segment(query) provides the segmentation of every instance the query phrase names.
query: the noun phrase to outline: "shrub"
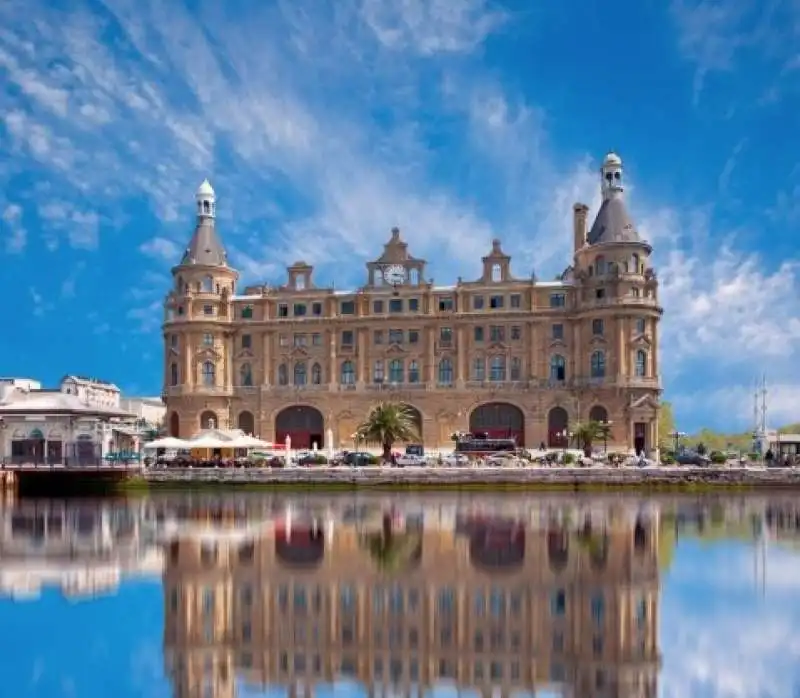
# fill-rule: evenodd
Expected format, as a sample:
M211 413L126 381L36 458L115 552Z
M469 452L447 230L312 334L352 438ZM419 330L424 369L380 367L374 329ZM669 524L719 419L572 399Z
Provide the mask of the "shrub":
M563 463L568 465L570 464L574 464L575 462L575 458L574 454L568 452L564 454Z
M761 458L760 454L753 452L747 454L747 456L748 460L753 461L759 461Z
M661 463L665 465L673 465L677 462L673 454L668 452L661 456Z
M723 464L728 460L725 454L719 451L712 451L709 457L713 464Z
M368 460L369 465L378 465L381 459L377 456L370 454Z

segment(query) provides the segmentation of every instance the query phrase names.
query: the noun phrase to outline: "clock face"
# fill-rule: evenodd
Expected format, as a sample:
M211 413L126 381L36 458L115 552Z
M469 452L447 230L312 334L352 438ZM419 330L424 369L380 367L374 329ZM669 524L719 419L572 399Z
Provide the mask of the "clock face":
M399 285L405 282L406 275L406 271L404 267L400 265L391 265L384 268L383 271L384 278L387 283L394 285Z

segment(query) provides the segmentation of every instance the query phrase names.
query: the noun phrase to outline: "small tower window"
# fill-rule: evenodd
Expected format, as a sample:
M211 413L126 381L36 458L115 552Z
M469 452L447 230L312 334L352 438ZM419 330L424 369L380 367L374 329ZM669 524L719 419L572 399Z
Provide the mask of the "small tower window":
M203 201L203 210L204 214L210 214L210 205L209 201Z
M206 293L212 293L214 289L214 280L212 276L207 276L203 278L202 287L202 291Z
M179 375L178 366L175 362L170 365L170 386L177 386L179 383Z
M411 269L409 275L411 285L419 285L420 281L420 275L418 269Z
M502 268L500 264L493 264L491 270L491 282L498 282L502 281Z

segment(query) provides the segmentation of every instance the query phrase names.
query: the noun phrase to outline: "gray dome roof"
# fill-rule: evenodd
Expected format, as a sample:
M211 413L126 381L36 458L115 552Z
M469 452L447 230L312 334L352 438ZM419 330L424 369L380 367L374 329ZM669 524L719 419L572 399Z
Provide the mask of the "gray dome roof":
M587 238L588 244L592 245L611 242L642 242L640 237L624 203L624 199L620 195L606 199L601 205Z

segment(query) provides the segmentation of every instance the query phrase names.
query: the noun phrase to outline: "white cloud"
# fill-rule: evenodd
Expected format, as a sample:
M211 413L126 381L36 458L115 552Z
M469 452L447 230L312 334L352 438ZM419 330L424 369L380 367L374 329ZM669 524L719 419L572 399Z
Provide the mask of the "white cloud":
M144 254L163 261L174 264L179 262L181 249L178 244L173 241L160 237L156 237L140 245L139 250Z
M2 214L2 220L7 231L7 235L4 235L6 251L13 254L19 253L23 251L27 242L27 232L22 225L21 220L23 211L21 206L17 204L8 204Z

